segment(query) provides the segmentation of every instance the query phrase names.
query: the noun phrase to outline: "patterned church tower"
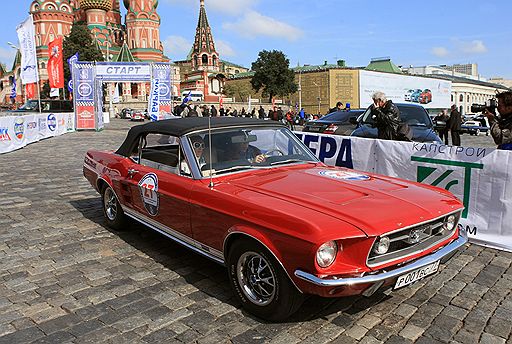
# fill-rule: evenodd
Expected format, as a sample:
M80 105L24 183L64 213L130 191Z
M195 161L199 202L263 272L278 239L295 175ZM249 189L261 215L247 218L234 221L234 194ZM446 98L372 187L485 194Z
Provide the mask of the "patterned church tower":
M112 59L110 58L118 54L124 38L121 28L121 17L119 7L119 0L77 0L79 8L76 13L76 20L85 20L92 35L97 41L100 48L107 61Z
M192 60L192 70L203 70L215 72L219 72L219 56L216 50L208 20L204 4L204 0L200 0L200 9L198 23L193 47L190 55Z
M160 40L159 27L160 29L160 17L157 12L158 0L123 0L127 13L126 18L127 44L134 57L142 61L169 61L163 54L163 46Z
M67 0L35 0L31 3L30 12L33 16L35 31L36 50L37 54L40 79L44 80L48 79L46 66L48 59L48 44L56 38L69 35L74 21L74 8L71 0Z

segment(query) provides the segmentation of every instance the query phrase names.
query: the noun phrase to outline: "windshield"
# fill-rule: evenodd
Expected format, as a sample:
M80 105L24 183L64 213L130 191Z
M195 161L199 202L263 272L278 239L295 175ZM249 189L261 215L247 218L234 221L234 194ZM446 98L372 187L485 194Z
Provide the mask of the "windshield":
M427 127L432 127L432 122L425 109L421 107L403 106L397 105L400 112L401 121L406 123L410 126ZM362 123L369 124L374 124L374 120L372 118L370 108L370 106L365 112L362 119Z
M205 148L195 151L195 160L204 177L211 175L220 175L233 172L254 169L267 169L279 165L309 162L318 163L318 159L310 151L288 128L276 127L249 128L227 128L213 130L210 138L207 130L187 135L191 142L193 148Z
M19 110L23 110L28 111L38 110L38 101L36 100L28 100L24 105L20 106Z

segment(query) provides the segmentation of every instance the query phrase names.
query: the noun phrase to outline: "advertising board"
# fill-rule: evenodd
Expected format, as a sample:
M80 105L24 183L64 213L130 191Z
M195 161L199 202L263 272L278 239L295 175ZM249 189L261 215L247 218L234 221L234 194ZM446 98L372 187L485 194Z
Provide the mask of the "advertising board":
M396 103L414 103L419 104L426 108L444 109L451 107L451 82L444 80L432 78L379 72L367 71L360 71L360 107L365 108L373 103L372 98L373 93L380 91L384 92L389 99Z

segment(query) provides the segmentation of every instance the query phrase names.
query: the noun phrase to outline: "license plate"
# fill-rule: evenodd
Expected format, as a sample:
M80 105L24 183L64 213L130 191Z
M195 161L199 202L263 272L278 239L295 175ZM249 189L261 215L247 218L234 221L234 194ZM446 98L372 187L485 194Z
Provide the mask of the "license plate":
M321 128L319 127L311 127L308 129L312 132L319 132Z
M440 261L431 264L410 272L399 277L398 278L394 287L394 290L408 285L429 275L433 274L437 272L439 267Z

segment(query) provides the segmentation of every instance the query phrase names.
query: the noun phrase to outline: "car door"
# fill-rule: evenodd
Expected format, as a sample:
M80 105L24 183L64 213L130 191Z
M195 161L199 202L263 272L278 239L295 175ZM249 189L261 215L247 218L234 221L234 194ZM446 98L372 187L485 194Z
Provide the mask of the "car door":
M138 159L132 159L126 180L129 186L132 198L132 216L170 235L186 241L191 237L190 218L190 208L189 201L191 185L191 179L178 174L178 166L181 154L179 145L170 143L169 135L149 134L141 139Z

